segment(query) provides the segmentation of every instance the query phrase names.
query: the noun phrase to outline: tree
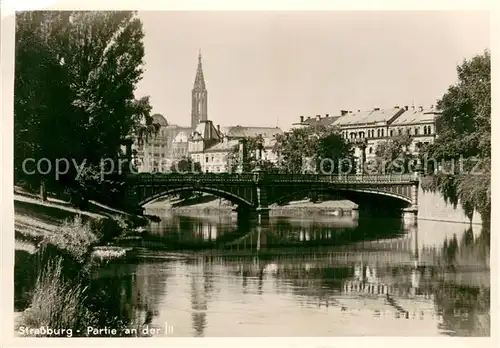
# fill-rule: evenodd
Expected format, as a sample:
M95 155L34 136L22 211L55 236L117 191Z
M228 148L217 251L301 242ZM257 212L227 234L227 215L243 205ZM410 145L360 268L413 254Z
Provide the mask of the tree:
M295 129L283 134L276 135L276 142L273 151L279 155L279 160L278 167L283 170L290 173L302 173L306 168L307 160L309 162L311 169L321 172L336 173L342 172L347 173L349 168L345 166L353 168L352 164L354 161L352 147L341 135L337 128L319 127L311 127ZM342 159L343 165L341 169L339 165Z
M412 154L409 150L409 148L412 142L412 137L408 134L391 138L383 143L382 143L377 146L375 151L377 164L377 171L382 174L390 173L401 174L412 172L416 169L416 165L417 156Z
M202 171L201 164L198 162L193 162L192 157L183 157L176 162L172 163L170 170L175 173L179 173L183 174L190 173L201 173ZM191 198L196 195L194 192L187 191L179 193L178 197L181 199L187 199Z
M54 190L69 187L77 189L80 196L85 196L87 187L96 185L100 177L100 163L103 158L113 159L117 157L121 143L124 138L137 135L143 137L155 132L159 128L152 124L148 97L138 100L134 99L134 89L141 77L144 53L142 24L133 11L103 11L99 12L79 11L32 11L18 13L16 20L16 53L14 121L15 127L15 181L24 180L33 182L46 181ZM27 156L38 160L45 157L53 166L57 159L66 159L71 163L85 163L84 174L77 176L78 172L74 165L70 166L68 172L55 179L53 171L45 175L38 172L34 175L27 175L21 166Z
M311 127L307 128L293 129L289 132L277 135L273 151L278 154L279 161L277 166L282 170L291 173L302 173L306 158L313 157L315 146L318 136Z
M262 135L258 135L254 137L245 137L239 140L244 143L245 149L245 158L240 158L240 144L234 146L230 152L226 155L226 165L229 171L233 172L237 171L240 164L243 168L243 171L252 171L258 167L265 170L275 170L276 168L275 164L267 160L263 160L261 155L264 148L265 141ZM243 159L244 163L240 163Z
M325 128L320 129L314 149L313 156L315 163L317 173L334 174L342 173L346 174L354 170L354 155L352 147L342 136L340 132L335 128Z
M469 60L465 60L457 68L458 82L450 87L437 104L442 113L436 120L439 136L427 151L427 157L440 163L441 168L449 169L446 173L439 171L425 181L422 188L440 192L446 200L456 206L459 202L467 215L471 218L474 211L480 212L483 222L489 223L491 208L491 60L489 51L485 51L482 55L478 55Z
M176 162L172 163L171 168L170 170L175 173L201 173L202 171L201 164L198 162L193 162L192 158L190 157L182 157L181 159Z

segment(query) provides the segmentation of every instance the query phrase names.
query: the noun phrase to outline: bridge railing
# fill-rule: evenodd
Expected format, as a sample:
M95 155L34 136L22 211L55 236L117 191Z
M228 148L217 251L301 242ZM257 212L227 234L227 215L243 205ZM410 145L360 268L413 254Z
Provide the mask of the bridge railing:
M267 174L268 180L278 182L314 182L337 183L379 183L410 182L418 180L413 174L390 175L343 175L335 174L331 175L317 174L290 174L286 175L280 174Z
M318 182L329 183L405 183L417 181L419 179L413 174L406 174L396 175L392 174L382 175L348 175L334 174L330 175L318 174L283 174L265 173L265 179L271 182L281 182L294 183L307 182L318 183ZM142 173L138 174L131 174L127 175L128 182L146 184L161 184L182 182L205 183L237 183L242 182L242 183L254 181L255 177L254 173L231 174L227 173L222 174L204 173L197 174L193 173L182 174L176 173Z
M200 183L207 182L214 183L219 182L223 183L232 182L244 182L253 180L254 174L250 173L232 174L192 173L181 174L177 173L141 173L137 174L131 174L127 175L127 179L129 182L140 183L146 183L155 184L175 182L196 182Z

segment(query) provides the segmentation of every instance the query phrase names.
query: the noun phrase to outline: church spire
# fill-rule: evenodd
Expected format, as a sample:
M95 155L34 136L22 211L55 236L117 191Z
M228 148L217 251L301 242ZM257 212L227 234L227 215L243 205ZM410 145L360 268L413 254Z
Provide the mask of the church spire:
M198 59L198 64L197 71L194 84L194 89L204 90L205 88L205 84L203 72L202 63L202 59L201 50L199 50Z
M207 92L204 77L202 65L202 61L201 50L199 50L198 59L198 63L196 75L194 85L192 91L192 105L191 122L191 126L194 130L200 121L207 120Z

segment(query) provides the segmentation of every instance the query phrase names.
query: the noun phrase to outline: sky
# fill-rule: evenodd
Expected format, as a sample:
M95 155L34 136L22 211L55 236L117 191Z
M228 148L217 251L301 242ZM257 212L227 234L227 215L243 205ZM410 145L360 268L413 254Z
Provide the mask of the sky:
M486 12L368 12L324 11L320 12L139 12L145 35L145 73L136 91L138 98L149 94L154 113L163 114L169 123L189 126L191 114L191 93L196 72L198 53L201 49L204 74L208 95L208 119L222 126L238 125L279 127L287 129L302 116L339 115L341 109L356 111L406 105L427 106L434 105L450 85L456 82L456 66L464 60L482 52L490 47L489 16Z

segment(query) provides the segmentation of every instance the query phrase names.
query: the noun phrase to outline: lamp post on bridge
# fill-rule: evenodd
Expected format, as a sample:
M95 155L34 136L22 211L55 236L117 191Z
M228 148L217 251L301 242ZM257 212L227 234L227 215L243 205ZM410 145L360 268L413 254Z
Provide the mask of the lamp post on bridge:
M255 169L252 171L253 175L253 179L256 186L256 196L257 202L256 211L258 215L258 223L260 224L268 222L269 218L269 211L267 195L267 188L266 171L260 167L260 163L258 163Z
M360 155L358 159L357 164L356 173L359 174L363 175L364 173L364 169L366 161L366 155L367 139L365 138L356 138L351 140L351 141L354 145L356 147L360 150Z

